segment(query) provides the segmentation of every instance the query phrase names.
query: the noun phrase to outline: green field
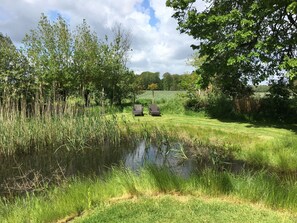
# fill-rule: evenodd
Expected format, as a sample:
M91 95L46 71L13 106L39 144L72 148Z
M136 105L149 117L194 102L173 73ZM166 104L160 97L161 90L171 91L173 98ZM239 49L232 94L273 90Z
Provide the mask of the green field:
M159 91L157 90L155 91L154 92L155 99L156 101L161 100L169 100L174 99L178 96L186 93L186 91ZM146 91L141 94L137 96L137 99L151 99L153 98L152 93L152 91Z

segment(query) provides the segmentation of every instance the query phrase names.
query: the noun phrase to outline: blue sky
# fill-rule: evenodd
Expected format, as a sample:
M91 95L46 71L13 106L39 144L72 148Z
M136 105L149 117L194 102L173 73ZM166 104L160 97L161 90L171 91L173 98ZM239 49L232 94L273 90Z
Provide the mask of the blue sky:
M55 20L60 13L66 21L69 22L70 28L74 29L78 25L85 19L92 29L97 33L100 38L111 34L111 30L115 24L121 24L123 28L129 32L131 37L133 51L131 51L128 66L137 73L148 71L159 72L162 74L166 72L181 74L187 72L191 72L194 68L187 65L186 62L193 53L190 45L196 42L190 37L177 31L177 22L171 17L173 13L172 9L165 6L166 0L74 0L0 0L0 32L10 37L17 46L20 46L23 38L32 29L36 29L41 13L45 13L51 20ZM201 0L197 0L196 6L199 11L205 7Z
M155 10L151 7L150 2L149 0L144 0L143 2L142 0L141 6L146 10L147 10L150 17L149 24L152 26L156 26L158 22L160 22L158 18L156 18L155 14Z

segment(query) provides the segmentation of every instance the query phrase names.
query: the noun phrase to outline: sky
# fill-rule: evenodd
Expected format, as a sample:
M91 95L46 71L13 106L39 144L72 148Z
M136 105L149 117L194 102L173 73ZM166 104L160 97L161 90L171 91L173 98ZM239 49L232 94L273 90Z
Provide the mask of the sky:
M174 11L166 6L166 0L0 0L0 32L10 37L16 46L20 46L25 34L36 28L42 12L53 21L59 13L69 24L72 30L85 19L90 26L98 35L102 40L105 35L110 35L112 27L116 24L121 24L122 28L129 32L131 37L131 46L132 50L129 53L129 60L128 67L137 74L145 71L158 72L162 75L166 72L173 74L178 74L189 73L195 69L186 63L193 53L190 45L196 42L189 36L185 34L180 34L176 28L178 27L176 20L171 17ZM205 3L200 0L196 0L195 7L200 11L205 8Z

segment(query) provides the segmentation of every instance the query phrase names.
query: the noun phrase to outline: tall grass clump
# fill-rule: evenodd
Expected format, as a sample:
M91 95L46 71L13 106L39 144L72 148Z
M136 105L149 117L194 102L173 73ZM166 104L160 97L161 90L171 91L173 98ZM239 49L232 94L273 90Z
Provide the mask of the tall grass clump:
M171 114L184 114L185 110L184 107L184 103L182 99L177 97L178 98L167 100L164 103L160 104L160 109L162 113Z
M117 145L127 137L125 125L121 124L119 128L119 121L117 116L113 115L102 115L98 113L94 115L83 114L79 115L63 115L55 116L47 115L36 117L28 117L16 116L1 120L0 125L0 154L11 155L18 153L21 154L23 153L28 154L34 152L64 150L77 150L89 147L106 144Z
M282 209L297 210L297 202L296 191L297 193L296 177L294 174L290 174L283 176L281 176L275 173L271 173L267 171L259 171L255 172L249 171L243 171L238 174L236 174L229 172L221 172L210 170L206 170L201 172L196 176L191 179L195 188L199 189L203 194L220 195L228 195L253 202L262 203L270 207Z
M236 113L232 100L224 94L212 92L212 93L203 94L198 96L193 97L188 99L185 104L185 108L188 110L194 111L198 112L205 111L207 115L211 116L209 117L228 119L232 119L236 118L236 119L240 118L238 113Z

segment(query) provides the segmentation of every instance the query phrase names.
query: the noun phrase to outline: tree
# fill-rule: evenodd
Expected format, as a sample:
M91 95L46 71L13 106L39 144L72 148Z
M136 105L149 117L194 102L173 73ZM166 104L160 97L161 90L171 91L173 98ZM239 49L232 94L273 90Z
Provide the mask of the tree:
M163 88L163 90L167 90L167 91L171 89L172 81L172 77L170 73L167 72L163 74L162 82Z
M32 80L29 71L29 63L21 52L22 51L17 50L8 36L3 36L0 32L0 99L2 106L6 106L6 109L10 108L20 110L25 110L27 99L30 96L32 88Z
M156 83L152 83L148 85L148 89L152 91L152 99L153 97L152 102L153 104L154 102L154 92L157 88L158 90L158 85Z
M156 83L160 89L161 81L159 75L161 74L158 72L152 72L146 71L141 73L139 79L140 77L140 81L141 87L143 90L147 90L149 85L153 83Z
M40 102L41 110L45 107L42 105L46 102L56 101L57 99L65 101L68 93L71 87L71 83L73 82L72 69L72 54L73 44L72 37L66 22L60 15L52 25L44 14L42 14L39 22L37 28L33 30L28 34L25 37L23 41L24 45L24 52L33 69L34 80L37 86L35 98Z
M173 74L172 76L171 74L172 79L172 83L170 89L170 90L174 91L181 90L181 84L182 76L177 74Z
M208 8L201 12L197 11L193 4L196 0L167 0L166 4L175 10L173 17L177 19L179 25L179 29L182 33L186 33L198 41L198 44L192 45L193 49L197 49L200 57L205 57L205 61L200 65L199 72L202 76L204 87L210 82L214 82L226 93L234 97L250 94L249 81L256 85L270 76L288 77L292 81L297 75L297 34L296 30L297 26L297 8L295 0L261 0L257 1L251 0L210 0Z
M103 56L104 60L103 63L104 81L103 86L106 91L107 98L110 100L111 105L116 104L121 106L122 100L133 92L133 79L134 73L129 70L126 65L128 58L128 52L130 51L131 41L130 34L119 25L115 25L113 32L114 35L112 40L109 44L107 36L106 38L106 42L103 46L104 50Z
M85 106L89 106L89 94L93 91L97 90L101 91L103 87L103 79L102 75L103 71L103 46L100 45L96 34L91 32L91 29L86 22L86 20L83 20L83 23L77 27L75 36L73 57L75 81L74 90L80 92L80 95L84 98L85 102Z
M133 72L128 69L126 65L130 48L131 40L128 32L122 29L120 25L116 25L113 30L114 36L110 42L108 36L102 41L99 40L96 33L91 31L90 27L84 19L81 25L77 26L74 34L70 31L67 23L60 15L56 21L51 22L43 13L36 29L31 30L25 37L23 41L24 45L23 52L32 69L30 77L33 79L35 92L34 100L39 103L35 103L35 111L39 114L43 114L45 107L45 103L50 108L54 104L65 104L66 100L69 95L84 97L84 105L88 107L90 100L90 95L94 96L96 103L96 95L100 97L109 99L111 105L115 104L121 105L123 99L131 96L135 92L134 81L135 76Z
M195 72L192 72L194 73L182 75L181 86L182 88L187 90L187 93L190 99L196 98L200 93L201 85L201 76L199 75Z

